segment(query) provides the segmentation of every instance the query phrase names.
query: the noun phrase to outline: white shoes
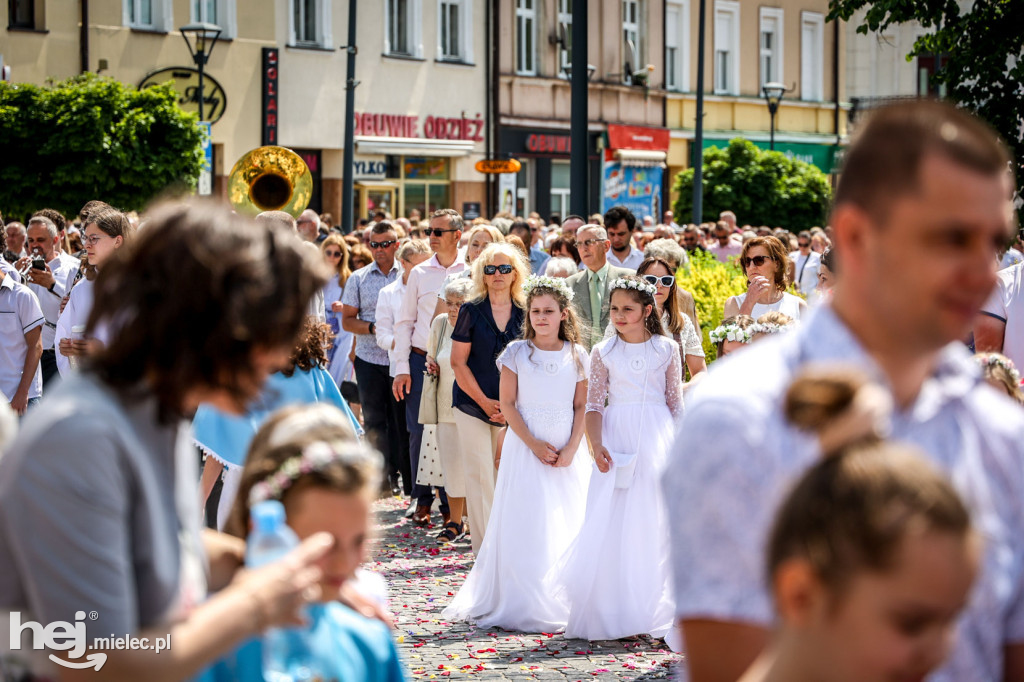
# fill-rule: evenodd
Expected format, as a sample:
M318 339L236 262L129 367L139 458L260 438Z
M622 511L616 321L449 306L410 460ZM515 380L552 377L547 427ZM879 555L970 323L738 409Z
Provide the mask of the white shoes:
M404 518L411 518L414 514L417 508L417 500L413 498L410 498L409 506L408 507L404 514Z

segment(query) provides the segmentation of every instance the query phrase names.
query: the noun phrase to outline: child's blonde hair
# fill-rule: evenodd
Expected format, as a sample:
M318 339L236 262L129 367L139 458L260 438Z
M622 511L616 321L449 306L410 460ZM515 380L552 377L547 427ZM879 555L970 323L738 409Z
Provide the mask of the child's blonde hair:
M378 452L358 441L345 414L332 405L319 403L311 405L291 406L275 412L258 430L250 446L235 502L225 528L226 532L244 538L249 531L249 510L255 487L261 499L277 499L284 502L298 490L313 488L323 488L344 494L373 496L380 485L383 458ZM319 456L309 457L315 451Z
M976 361L980 364L984 379L995 387L1003 389L1012 399L1024 405L1024 393L1021 389L1020 382L1020 374L1011 359L999 353L989 352L987 353L979 353L974 356Z

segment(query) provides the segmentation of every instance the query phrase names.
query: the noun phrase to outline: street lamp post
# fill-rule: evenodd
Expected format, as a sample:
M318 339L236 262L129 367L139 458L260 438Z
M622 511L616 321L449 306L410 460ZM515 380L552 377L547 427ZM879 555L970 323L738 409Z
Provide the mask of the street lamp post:
M763 85L762 92L767 103L770 115L770 150L774 151L775 121L775 117L782 99L787 89L785 85L777 82L770 82Z
M184 26L179 29L184 39L198 71L198 112L200 121L204 121L204 68L216 43L222 32L222 28L214 24L208 23L195 23ZM191 34L192 40L188 40Z

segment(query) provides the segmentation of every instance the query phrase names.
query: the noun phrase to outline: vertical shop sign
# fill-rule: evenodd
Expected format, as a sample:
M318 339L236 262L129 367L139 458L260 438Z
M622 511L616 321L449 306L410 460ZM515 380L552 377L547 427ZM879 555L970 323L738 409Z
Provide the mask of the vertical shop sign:
M278 84L279 72L278 49L263 47L262 55L262 145L278 145L278 101L279 91Z

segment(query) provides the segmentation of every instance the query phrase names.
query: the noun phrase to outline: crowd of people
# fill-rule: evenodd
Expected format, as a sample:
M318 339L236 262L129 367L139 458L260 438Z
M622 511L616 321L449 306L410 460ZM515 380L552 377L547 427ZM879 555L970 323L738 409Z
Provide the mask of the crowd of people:
M468 223L452 208L396 219L381 211L347 235L310 209L296 218L274 210L247 220L216 204L189 201L155 208L138 218L94 200L72 222L48 208L0 232L1 389L6 410L0 473L0 607L46 624L96 612L84 626L90 635L174 633L172 657L145 651L109 651L109 677L247 679L261 674L260 632L303 622L324 679L403 679L404 673L388 628L386 584L363 568L373 499L389 494L407 499L406 516L435 542L468 544L475 564L444 616L489 627L599 640L648 635L686 653L683 675L697 682L745 680L1024 679L1024 397L1015 363L1024 361L1023 241L1006 250L1014 224L1006 149L979 120L942 104L917 101L881 109L867 120L847 153L828 227L802 231L744 225L728 210L714 224L678 225L669 211L659 225L620 206L587 218L500 215ZM676 279L695 253L740 266L747 290L723 302L722 323L706 332L717 354L709 368L694 298ZM240 572L253 505L279 499L301 544L285 560ZM28 679L52 673L52 664L13 636L0 661Z

